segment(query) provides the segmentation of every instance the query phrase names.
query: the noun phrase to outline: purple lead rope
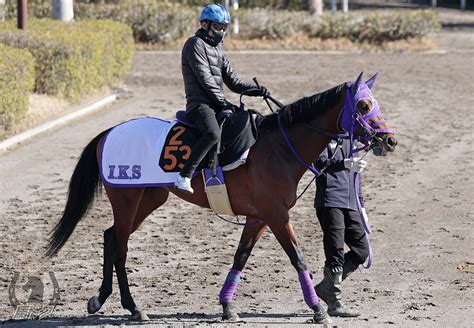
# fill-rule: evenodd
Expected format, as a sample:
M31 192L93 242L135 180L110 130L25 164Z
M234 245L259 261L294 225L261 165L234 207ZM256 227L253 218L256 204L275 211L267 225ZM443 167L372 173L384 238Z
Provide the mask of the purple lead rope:
M356 199L358 207L359 215L363 224L365 232L365 237L367 241L368 244L369 254L366 262L362 265L364 269L368 269L372 266L373 260L373 254L371 245L369 237L372 231L367 217L363 214L362 208L359 197L358 189L359 181L359 177L358 173L354 173L354 188L356 196Z

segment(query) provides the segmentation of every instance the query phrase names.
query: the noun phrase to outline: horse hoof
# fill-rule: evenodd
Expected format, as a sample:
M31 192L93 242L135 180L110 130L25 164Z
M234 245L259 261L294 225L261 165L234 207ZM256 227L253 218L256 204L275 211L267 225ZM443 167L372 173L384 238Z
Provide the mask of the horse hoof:
M319 319L313 318L313 320L310 319L310 323L316 324L320 324L325 325L330 324L332 322L330 318L328 316L327 318Z
M313 309L314 310L313 323L318 324L327 324L331 323L331 321L326 311L321 304L318 303Z
M141 311L137 311L131 315L131 320L134 321L148 321L149 319L149 318L146 313L145 313Z
M224 321L231 322L236 322L240 320L240 318L237 314L233 313L224 313L222 317L223 322Z
M87 310L89 314L93 314L100 310L100 309L102 305L99 300L98 296L94 296L90 298L87 305Z

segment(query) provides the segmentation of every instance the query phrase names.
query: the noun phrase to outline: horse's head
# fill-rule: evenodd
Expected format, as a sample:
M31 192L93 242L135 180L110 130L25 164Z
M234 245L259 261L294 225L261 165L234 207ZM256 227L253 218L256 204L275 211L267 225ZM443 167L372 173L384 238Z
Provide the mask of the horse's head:
M383 118L377 101L373 95L371 90L374 84L377 74L374 74L370 79L365 82L362 81L362 72L355 81L346 83L346 92L344 109L339 121L339 125L344 131L352 134L360 141L373 150L375 155L380 156L384 156L389 152L393 152L397 144L394 132Z

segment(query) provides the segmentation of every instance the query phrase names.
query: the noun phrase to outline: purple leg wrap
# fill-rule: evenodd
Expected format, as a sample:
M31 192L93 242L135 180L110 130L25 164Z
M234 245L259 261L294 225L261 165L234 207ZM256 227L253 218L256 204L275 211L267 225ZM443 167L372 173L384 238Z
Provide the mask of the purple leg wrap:
M230 304L232 301L235 292L240 281L240 271L233 269L229 271L229 272L222 288L220 292L219 298L220 304Z
M311 308L315 307L319 302L319 300L314 288L313 283L308 270L301 272L298 273L298 276L303 293L306 304Z

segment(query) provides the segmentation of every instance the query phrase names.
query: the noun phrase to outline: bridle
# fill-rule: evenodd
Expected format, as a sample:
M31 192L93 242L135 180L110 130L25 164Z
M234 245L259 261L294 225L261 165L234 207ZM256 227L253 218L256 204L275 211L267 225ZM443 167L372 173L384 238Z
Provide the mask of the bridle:
M377 102L371 95L370 98L373 104L373 108L365 115L361 115L357 110L356 105L362 98L356 101L356 95L352 95L352 83L346 83L345 101L338 116L338 125L341 130L335 133L312 125L304 122L304 126L312 131L329 137L341 144L343 139L349 139L351 144L350 158L353 158L353 155L363 150L369 150L373 139L380 143L384 141L377 135L380 133L394 133L393 129L378 128L379 125L385 122L385 120L376 121L372 126L368 123L370 119L381 115ZM309 165L299 156L291 142L284 128L278 111L276 114L280 132L285 142L296 159L305 167L315 175L315 177L319 176L324 169L320 171L315 168L313 164ZM362 147L354 149L355 131L360 128L362 129L362 134L356 138L363 143ZM279 102L269 95L268 99L275 103L280 109L284 106ZM268 107L271 107L267 100Z

